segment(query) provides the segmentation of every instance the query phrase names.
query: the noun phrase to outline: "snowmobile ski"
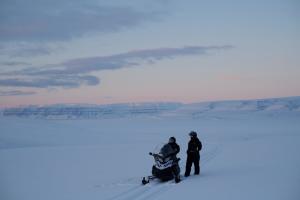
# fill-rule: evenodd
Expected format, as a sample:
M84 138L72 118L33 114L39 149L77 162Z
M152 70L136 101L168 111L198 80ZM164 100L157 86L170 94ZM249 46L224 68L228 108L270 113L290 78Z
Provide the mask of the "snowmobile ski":
M143 177L142 182L143 185L145 185L149 183L151 179L152 180L156 179L156 177L154 176L146 176L148 177Z

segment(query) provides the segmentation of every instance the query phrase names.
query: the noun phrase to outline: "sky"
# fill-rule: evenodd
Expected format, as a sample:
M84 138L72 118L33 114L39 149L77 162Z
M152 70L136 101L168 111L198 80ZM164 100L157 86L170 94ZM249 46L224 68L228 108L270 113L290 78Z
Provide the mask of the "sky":
M109 1L99 0L0 0L0 108L28 105L39 105L69 103L92 104L104 104L138 102L179 102L186 103L223 100L269 98L291 96L300 96L300 40L300 1L296 0L218 0L132 0L128 1L114 0Z

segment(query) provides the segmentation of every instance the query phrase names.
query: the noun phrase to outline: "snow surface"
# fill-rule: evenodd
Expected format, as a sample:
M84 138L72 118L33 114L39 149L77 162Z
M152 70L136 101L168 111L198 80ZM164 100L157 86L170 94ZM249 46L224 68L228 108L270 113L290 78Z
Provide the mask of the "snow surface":
M224 200L264 200L268 199L277 200L300 200L300 158L299 154L300 138L300 123L299 98L248 101L218 102L185 105L155 113L145 113L141 115L118 115L108 118L68 120L7 116L0 116L0 200L125 200L168 199L181 200L191 196L195 199ZM201 176L192 175L178 184L173 181L165 183L153 182L145 186L141 186L141 177L150 174L153 161L148 152L153 150L157 144L167 141L170 136L175 136L181 148L179 155L180 161L181 173L184 173L188 135L190 130L196 130L203 145L201 153Z

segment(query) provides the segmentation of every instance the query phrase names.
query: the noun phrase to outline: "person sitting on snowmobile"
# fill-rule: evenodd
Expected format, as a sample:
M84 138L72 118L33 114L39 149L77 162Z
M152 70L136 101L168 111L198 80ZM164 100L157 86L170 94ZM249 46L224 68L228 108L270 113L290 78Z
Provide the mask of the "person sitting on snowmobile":
M171 158L176 158L174 159L175 161L177 157L176 156L180 151L180 147L176 142L176 138L174 137L170 137L168 143L172 148L173 150L173 152L169 155L173 157Z
M168 143L171 147L172 147L173 151L169 156L171 156L172 159L176 161L176 164L172 166L172 170L175 177L175 181L176 183L180 182L180 168L178 163L178 159L176 155L180 152L180 147L176 142L176 138L174 137L170 137Z
M149 156L150 155L154 157L155 164L152 167L152 176L143 177L142 184L144 185L150 182L148 181L156 178L160 179L162 181L167 181L171 180L175 178L175 182L178 183L180 182L180 168L178 163L179 163L180 158L175 157L179 153L180 149L180 148L176 141L175 137L170 137L168 143L159 145L155 148L154 152L149 152Z

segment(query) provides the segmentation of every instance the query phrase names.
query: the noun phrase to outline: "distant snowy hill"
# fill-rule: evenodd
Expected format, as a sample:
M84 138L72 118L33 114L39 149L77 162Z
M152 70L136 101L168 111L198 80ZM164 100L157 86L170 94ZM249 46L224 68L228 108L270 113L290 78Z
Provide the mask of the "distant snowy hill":
M144 115L157 115L161 113L179 108L182 105L178 103L145 103L141 104L122 104L100 105L81 105L77 104L67 105L69 104L64 105L36 106L22 107L5 109L3 112L3 116L31 117L35 118L62 119L84 119L107 118L117 118L133 116Z
M172 103L156 103L124 104L98 105L67 104L44 106L34 106L11 108L3 110L3 116L31 117L32 118L61 119L88 119L111 118L118 118L143 115L156 116L191 116L195 117L211 113L220 112L266 112L270 111L289 112L300 112L300 97L290 97L286 98L261 99L257 100L245 100L225 101L207 102L190 104Z

